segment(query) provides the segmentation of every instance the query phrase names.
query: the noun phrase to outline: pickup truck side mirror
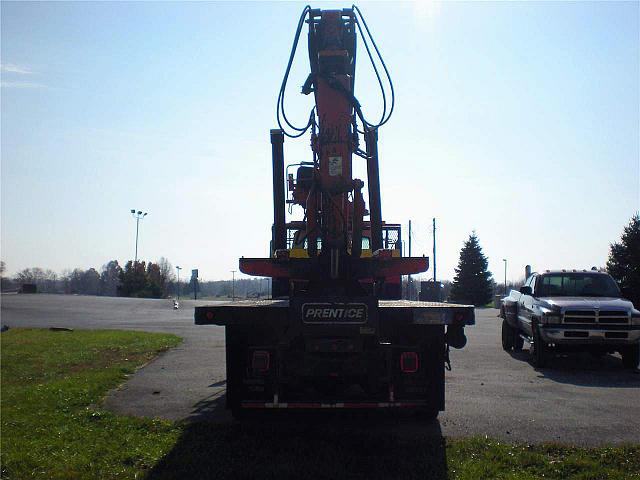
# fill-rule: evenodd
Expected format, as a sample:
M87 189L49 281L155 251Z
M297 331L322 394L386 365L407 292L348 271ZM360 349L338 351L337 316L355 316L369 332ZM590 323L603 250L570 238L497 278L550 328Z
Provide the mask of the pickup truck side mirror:
M530 286L522 286L519 291L523 294L526 295L532 295L532 290Z

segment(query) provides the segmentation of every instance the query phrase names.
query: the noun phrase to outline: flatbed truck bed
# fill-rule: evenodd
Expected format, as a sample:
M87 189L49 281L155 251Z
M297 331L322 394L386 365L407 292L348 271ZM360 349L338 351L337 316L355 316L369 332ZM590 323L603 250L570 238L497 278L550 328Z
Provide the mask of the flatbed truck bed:
M267 300L242 300L195 307L195 324L200 325L218 325L225 326L263 320L267 322L271 315L263 316L269 311L277 312L282 314L291 307L288 299L271 299ZM475 325L474 307L469 305L455 304L450 303L402 300L379 300L378 307L382 315L388 314L411 318L412 322L416 324L435 324L450 325L457 321L467 325Z

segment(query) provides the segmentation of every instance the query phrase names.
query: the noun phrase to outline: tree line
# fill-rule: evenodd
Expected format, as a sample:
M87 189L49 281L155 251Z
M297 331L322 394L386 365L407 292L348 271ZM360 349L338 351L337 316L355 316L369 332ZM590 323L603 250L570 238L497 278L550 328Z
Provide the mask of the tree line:
M99 273L95 268L67 270L58 275L55 271L38 268L28 268L19 272L12 278L4 277L5 263L0 262L0 275L2 291L16 290L26 284L35 285L38 292L152 298L161 298L192 295L197 291L199 296L213 297L262 298L269 296L270 279L260 278L198 282L191 281L177 283L172 265L166 258L162 257L156 262L127 262L123 269L116 259L104 264ZM483 253L477 235L473 231L462 247L453 282L444 281L442 298L453 302L483 306L491 302L494 293L503 293L504 285L497 285L488 269L488 259ZM640 307L640 214L636 213L624 228L620 241L610 245L606 271L618 282L623 296L633 302L636 307ZM417 292L409 293L406 278L403 282L404 297L416 298ZM507 287L518 288L518 284L508 283ZM415 282L410 288L415 288Z
M100 270L94 268L66 270L59 274L52 270L38 267L22 269L13 277L4 276L5 266L4 262L0 263L1 287L2 291L20 291L24 285L34 285L37 292L44 293L70 294L148 298L191 297L197 292L198 297L245 298L266 298L270 291L270 279L259 278L245 279L196 282L192 279L178 283L174 272L174 268L166 258L162 257L157 262L129 261L122 267L117 260L108 261Z
M112 260L103 265L100 271L92 267L86 270L78 268L71 270L65 270L59 274L52 270L38 267L26 268L20 271L12 278L2 277L2 291L20 290L26 285L35 286L36 291L42 293L56 293L111 296L134 296L144 298L161 298L169 294L170 286L174 279L173 268L167 259L161 258L156 262L136 262L128 261L123 268L117 260Z

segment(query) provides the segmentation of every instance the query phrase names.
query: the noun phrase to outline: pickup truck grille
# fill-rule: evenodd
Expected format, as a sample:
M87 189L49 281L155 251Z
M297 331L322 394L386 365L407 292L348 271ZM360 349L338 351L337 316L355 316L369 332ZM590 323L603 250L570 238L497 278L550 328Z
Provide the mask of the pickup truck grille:
M623 311L608 311L586 310L568 310L564 312L563 319L563 323L580 324L629 324L629 316L627 312Z

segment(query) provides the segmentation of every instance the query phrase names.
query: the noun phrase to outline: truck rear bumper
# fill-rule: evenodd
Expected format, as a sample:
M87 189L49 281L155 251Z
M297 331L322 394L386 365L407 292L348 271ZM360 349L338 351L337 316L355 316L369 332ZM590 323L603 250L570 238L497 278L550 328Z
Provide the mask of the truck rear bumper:
M425 401L397 402L332 402L328 403L310 402L241 402L241 408L248 409L306 409L310 410L319 409L368 409L391 408L417 408L429 406L429 402Z

